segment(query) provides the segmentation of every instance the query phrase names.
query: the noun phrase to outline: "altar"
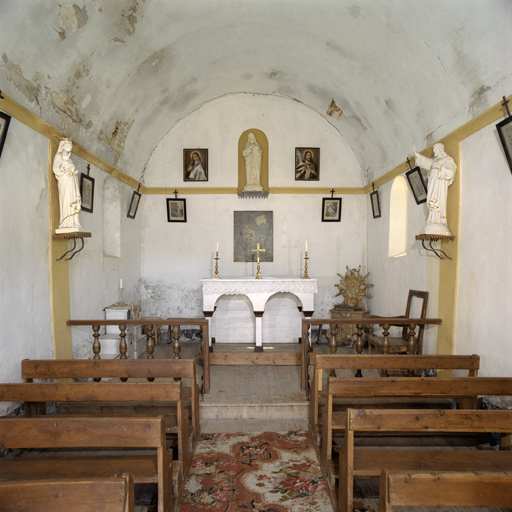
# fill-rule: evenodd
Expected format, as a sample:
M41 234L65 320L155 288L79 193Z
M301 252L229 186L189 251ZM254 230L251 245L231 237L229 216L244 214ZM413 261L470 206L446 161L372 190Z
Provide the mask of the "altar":
M267 301L274 295L278 293L289 293L295 295L302 304L300 308L306 318L312 317L314 310L314 296L317 292L317 279L283 278L266 277L261 279L249 278L205 279L201 280L203 289L203 312L209 323L209 342L211 346L211 337L216 335L212 328L211 321L216 308L216 302L222 295L244 295L249 299L255 318L255 351L259 352L263 351L262 320Z

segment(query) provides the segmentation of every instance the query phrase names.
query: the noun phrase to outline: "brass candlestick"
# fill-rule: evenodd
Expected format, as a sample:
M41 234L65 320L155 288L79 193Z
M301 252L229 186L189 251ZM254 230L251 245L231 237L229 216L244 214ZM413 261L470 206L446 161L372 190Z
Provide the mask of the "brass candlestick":
M251 252L256 252L257 254L257 273L255 278L258 279L262 279L262 276L260 272L260 252L266 252L266 249L260 249L260 243L257 243L257 248L255 249L251 249Z
M304 260L305 260L304 273L302 277L302 279L309 279L308 270L308 253L306 250Z
M218 254L219 254L217 250L216 253L216 257L214 259L216 260L215 267L215 272L214 279L220 279L220 277L218 273L218 262L219 258Z

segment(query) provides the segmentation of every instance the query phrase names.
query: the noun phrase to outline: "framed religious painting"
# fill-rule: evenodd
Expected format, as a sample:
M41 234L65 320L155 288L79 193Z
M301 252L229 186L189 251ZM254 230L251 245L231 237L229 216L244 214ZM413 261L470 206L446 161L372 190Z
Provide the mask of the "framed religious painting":
M339 222L341 218L341 208L342 202L341 198L323 198L322 205L322 222Z
M186 199L171 198L167 198L167 218L168 222L187 222L186 205Z
M5 142L10 122L11 118L12 117L8 115L3 112L0 112L0 156L1 156Z
M512 173L512 116L511 116L496 125L498 132L504 151L507 161Z
M253 262L257 261L257 255L256 251L258 242L260 245L260 262L273 262L273 211L234 211L234 262Z
M128 212L127 217L134 219L136 215L139 204L140 203L141 195L138 191L134 191L132 197L129 208Z
M320 148L311 148L299 147L295 149L295 181L319 181L320 171Z
M208 181L208 149L183 149L183 178L185 182L193 182Z
M420 168L418 166L406 172L406 176L409 183L410 188L413 193L415 200L418 205L427 201L427 187L422 175Z
M372 208L373 218L380 218L381 216L380 204L378 190L376 190L370 193L370 199Z
M80 191L82 202L81 210L88 212L93 213L94 191L95 180L91 177L82 173L80 181Z

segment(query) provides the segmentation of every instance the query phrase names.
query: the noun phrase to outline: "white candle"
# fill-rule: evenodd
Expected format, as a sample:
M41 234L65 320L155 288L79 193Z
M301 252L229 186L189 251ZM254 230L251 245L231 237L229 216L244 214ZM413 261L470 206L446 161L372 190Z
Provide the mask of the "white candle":
M120 282L120 286L119 286L121 290L123 287L123 282L121 277Z
M217 240L216 252L219 252L219 243Z
M305 251L308 252L308 243L306 240L305 245Z

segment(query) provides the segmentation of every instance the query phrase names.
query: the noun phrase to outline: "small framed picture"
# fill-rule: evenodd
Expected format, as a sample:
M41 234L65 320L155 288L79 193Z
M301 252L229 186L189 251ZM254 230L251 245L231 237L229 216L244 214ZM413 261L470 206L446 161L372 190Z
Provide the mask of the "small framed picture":
M341 198L323 198L322 209L322 222L339 222L341 218Z
M187 222L186 213L186 199L167 198L167 214L168 222Z
M0 156L1 156L5 142L10 122L11 118L12 117L8 115L3 112L0 112Z
M136 215L139 204L140 203L141 195L139 192L135 191L133 193L128 212L127 217L134 219Z
M418 205L427 201L427 187L421 173L420 167L414 167L414 168L406 172L406 176L409 183L410 188L413 193L415 200Z
M295 148L295 181L319 181L320 165L320 148Z
M379 198L378 190L376 190L370 193L370 197L373 215L373 218L377 218L381 217L380 203Z
M80 181L80 191L82 203L81 210L88 212L93 213L94 191L95 180L91 177L82 173Z
M183 178L185 182L198 181L208 181L208 149L183 149L183 169L184 171Z
M509 166L512 173L512 116L511 116L496 125L498 132L507 160ZM0 143L0 152L1 150L1 141Z

